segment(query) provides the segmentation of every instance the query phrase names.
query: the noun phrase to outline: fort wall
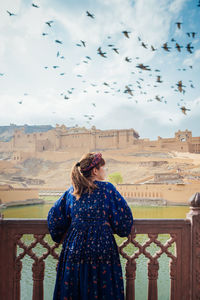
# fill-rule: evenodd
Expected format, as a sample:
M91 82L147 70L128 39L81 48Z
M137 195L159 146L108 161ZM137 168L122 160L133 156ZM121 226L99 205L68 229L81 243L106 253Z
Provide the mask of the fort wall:
M33 202L39 199L39 194L37 189L19 188L13 188L12 186L8 185L2 185L4 186L0 186L0 204L10 204L26 202L30 201Z
M155 199L153 200L161 199L166 200L168 204L183 204L188 205L188 200L191 196L192 195L199 191L199 182L194 182L196 183L182 184L146 184L119 184L118 183L117 188L122 195L124 197L128 199L128 200L141 199Z

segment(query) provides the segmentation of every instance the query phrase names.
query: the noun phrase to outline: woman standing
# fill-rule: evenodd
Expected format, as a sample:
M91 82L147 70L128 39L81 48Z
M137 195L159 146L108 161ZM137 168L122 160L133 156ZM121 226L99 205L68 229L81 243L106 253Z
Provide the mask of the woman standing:
M50 210L47 218L49 231L53 241L59 243L63 241L62 249L59 260L53 300L124 300L124 291L122 271L117 245L113 234L117 234L121 237L126 237L130 234L133 223L133 217L130 208L125 200L111 183L104 181L105 177L105 162L101 153L94 153L93 152L84 155L73 167L71 173L72 186L58 199Z

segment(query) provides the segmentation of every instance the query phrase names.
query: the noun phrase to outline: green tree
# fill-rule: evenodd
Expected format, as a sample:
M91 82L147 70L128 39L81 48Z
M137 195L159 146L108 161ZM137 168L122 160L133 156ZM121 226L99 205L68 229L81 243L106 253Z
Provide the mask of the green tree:
M123 182L123 180L122 176L120 172L115 172L108 175L108 181L109 181L113 184L118 184Z

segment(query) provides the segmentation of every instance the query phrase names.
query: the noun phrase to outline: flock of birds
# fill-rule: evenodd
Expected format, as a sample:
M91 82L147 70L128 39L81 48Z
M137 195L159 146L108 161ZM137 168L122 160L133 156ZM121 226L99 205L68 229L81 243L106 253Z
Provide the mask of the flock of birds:
M105 93L109 93L113 96L117 93L124 92L122 93L128 94L128 98L133 99L135 91L132 84L125 85L125 88L117 87L118 83L115 81L111 83L105 82L101 84L108 89L103 91ZM165 42L161 47L163 51L170 52L175 49L180 53L185 49L190 54L192 54L194 50L194 47L191 40L185 45L180 45L173 37L171 40L172 45L168 45L170 42ZM132 75L136 75L136 69L138 73L145 74L142 72L149 72L149 77L153 76L152 72L158 72L159 75L156 74L156 81L153 85L154 88L158 87L163 82L162 77L160 74L161 70L157 69L153 70L151 66L141 63L137 63L135 67L135 71L130 72ZM180 79L176 84L170 87L175 91L184 94L186 91L186 87ZM154 52L160 50L153 45L148 46L146 42L142 41L141 37L137 37L140 46L146 49ZM147 93L142 85L145 79L140 76L136 81L134 87L140 88L140 94L147 94ZM65 92L59 93L66 100L70 100L75 88L71 88ZM107 46L109 50L111 49L116 55L120 55L120 50L113 42L109 42ZM106 51L108 50L102 50L102 46L99 46L97 50L97 54L103 58L107 60L109 54ZM191 110L187 108L185 103L177 103L182 113L186 115L186 112ZM125 30L121 32L125 39L131 39L132 34L129 30ZM76 42L75 46L82 47L87 49L88 45L87 41L81 40L77 44ZM187 38L191 39L193 40L197 37L197 32L186 32ZM165 100L163 96L156 95L155 100L167 104L167 100ZM94 59L90 56L86 55L82 63L87 64ZM95 15L87 10L85 16L95 21ZM96 93L99 93L101 90L101 85L98 89L98 84L94 83L90 83L92 87L96 87ZM54 20L50 20L45 22L50 30L53 26ZM56 57L61 59L65 59L65 56L60 54L60 49L56 52ZM83 116L88 119L88 123L96 116L87 114ZM128 63L132 63L133 58L126 56L123 60ZM177 29L182 30L183 23L179 22L176 22ZM7 10L7 14L11 17L18 16L12 12ZM62 45L63 41L59 39L55 39L55 43ZM190 88L195 88L192 80L189 80ZM33 8L39 9L39 6L34 3L31 4ZM52 68L54 69L58 69L61 67L58 65L53 65ZM49 32L42 32L42 36L48 36ZM76 76L83 79L83 74L77 74ZM179 67L178 71L186 71L186 68L180 69ZM66 72L61 72L59 76L64 76ZM107 35L107 39L110 41L112 37ZM96 107L96 102L92 102L93 107ZM200 0L199 1L196 7L200 7ZM21 100L17 102L22 105L23 101ZM153 101L154 99L148 99L147 102ZM44 69L49 69L49 67L45 65ZM190 64L189 69L191 69L194 67ZM141 58L137 56L135 59L138 60ZM87 93L86 88L82 93ZM4 76L4 73L0 73L0 76ZM27 93L24 93L24 97L28 95ZM87 80L82 80L83 84ZM149 82L148 87L152 86ZM135 101L137 104L138 102L136 99ZM168 120L173 121L171 118ZM78 62L77 65L81 65ZM180 101L184 101L182 98Z

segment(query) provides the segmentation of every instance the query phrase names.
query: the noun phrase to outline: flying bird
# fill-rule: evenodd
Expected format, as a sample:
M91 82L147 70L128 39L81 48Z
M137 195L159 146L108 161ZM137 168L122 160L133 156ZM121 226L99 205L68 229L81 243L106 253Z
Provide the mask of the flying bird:
M156 94L155 98L157 101L162 102L160 97L157 95Z
M147 49L147 45L143 42L140 44L145 48Z
M130 32L126 31L121 32L128 38L130 38L129 35Z
M44 36L48 35L48 33L44 33L43 31L42 35Z
M107 58L107 56L105 56L106 52L102 52L101 48L100 46L97 50L99 55L100 55L105 58Z
M168 50L172 48L167 46L167 42L163 44L162 48L166 51L170 52L170 50Z
M119 53L117 48L116 48L112 48L112 50L114 50L118 55Z
M32 2L32 6L36 8L39 8L39 6L33 3Z
M7 12L9 15L10 16L16 16L16 14L12 13L11 12L7 10Z
M162 83L163 81L160 80L161 76L157 76L157 78L156 82Z
M183 46L181 46L177 43L176 42L176 46L175 46L179 52L181 52L181 48L183 48Z
M176 22L175 24L177 24L177 28L180 29L181 29L181 24L184 24L180 22Z
M181 92L183 91L182 87L185 87L182 83L181 79L180 81L177 82L179 83L175 84L178 86L178 90Z
M62 41L58 40L55 40L56 43L62 44Z
M130 62L132 61L132 59L127 57L125 57L125 61Z
M48 21L44 23L46 24L50 27L52 26L50 25L54 22L52 21Z
M187 51L192 54L193 52L190 50L194 48L195 47L191 46L191 43L188 43L186 47Z
M190 109L188 109L184 106L180 107L180 108L184 115L185 114L186 116L186 111L190 111Z
M151 44L151 47L152 51L156 51L158 49L154 48Z
M83 46L86 47L86 42L82 40L80 40Z
M192 36L192 38L195 38L195 35L198 33L194 32L191 32Z
M93 18L94 20L94 14L92 14L88 11L86 11L87 16Z
M138 64L136 67L141 69L144 70L149 70L150 71L151 70L148 65L146 66L142 64Z
M133 89L132 91L128 85L126 85L125 88L126 88L124 92L125 93L127 93L131 95L132 96L133 96L133 92L132 94Z

